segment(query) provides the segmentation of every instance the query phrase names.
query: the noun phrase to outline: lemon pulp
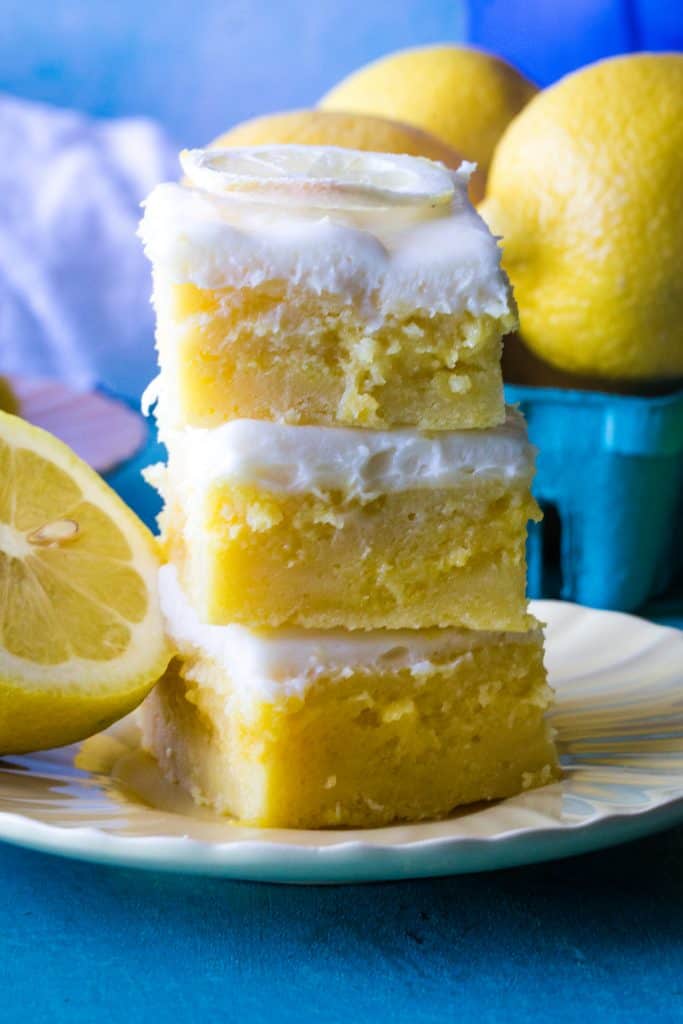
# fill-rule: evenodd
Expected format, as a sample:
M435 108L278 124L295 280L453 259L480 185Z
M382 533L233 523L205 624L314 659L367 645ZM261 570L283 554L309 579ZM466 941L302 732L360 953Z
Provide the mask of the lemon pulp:
M13 752L72 742L131 710L162 672L168 659L156 589L157 557L152 536L100 477L51 435L11 415L0 413L0 714L0 752Z

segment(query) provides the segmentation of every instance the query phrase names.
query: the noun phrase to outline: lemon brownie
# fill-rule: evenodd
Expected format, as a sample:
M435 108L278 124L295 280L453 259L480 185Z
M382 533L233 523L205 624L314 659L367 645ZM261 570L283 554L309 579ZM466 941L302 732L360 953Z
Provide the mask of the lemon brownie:
M485 431L447 431L429 435L413 430L384 431L296 426L240 420L210 430L187 428L170 439L168 467L158 467L152 478L166 501L160 520L166 560L178 566L182 581L203 622L267 627L290 625L321 629L417 628L454 625L486 630L525 630L528 624L525 594L525 544L527 519L539 516L529 488L534 468L534 449L528 444L523 417L511 409L504 425Z
M161 378L159 415L169 427L211 427L232 419L260 419L298 424L376 427L415 426L425 429L487 428L504 421L500 338L516 326L516 312L496 241L466 196L471 164L454 171L422 158L357 152L329 147L283 146L184 153L187 183L159 185L146 201L141 235L152 264Z
M143 741L168 776L188 790L195 800L253 825L292 827L369 826L443 816L461 804L509 796L554 779L558 771L551 732L543 717L552 696L544 673L542 632L537 626L524 633L474 632L459 629L354 633L289 630L262 633L238 626L202 626L179 587L172 566L161 570L162 603L169 630L181 653L140 710Z

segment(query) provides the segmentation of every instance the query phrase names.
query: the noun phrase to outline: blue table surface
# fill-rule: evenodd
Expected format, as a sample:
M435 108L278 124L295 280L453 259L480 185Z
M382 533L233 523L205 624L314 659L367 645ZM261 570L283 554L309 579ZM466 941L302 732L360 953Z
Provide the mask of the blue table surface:
M683 827L623 847L540 866L447 879L341 887L281 887L102 867L30 852L0 842L0 1024L164 1021L323 1022L396 1022L488 1021L625 1022L683 1021ZM155 511L152 491L140 488L137 460L112 478L113 484L148 520ZM644 613L659 621L683 626L683 598L653 603Z

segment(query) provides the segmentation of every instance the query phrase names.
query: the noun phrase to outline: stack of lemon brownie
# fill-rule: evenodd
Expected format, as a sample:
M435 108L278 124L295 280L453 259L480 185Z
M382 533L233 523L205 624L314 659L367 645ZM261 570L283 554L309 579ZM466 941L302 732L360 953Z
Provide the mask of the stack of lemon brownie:
M529 490L535 463L520 415L504 406L500 361L502 335L515 326L514 306L495 240L467 200L468 165L455 172L420 158L313 147L284 146L183 153L184 183L159 185L147 200L141 232L153 269L160 374L153 386L159 430L168 450L168 465L155 468L154 481L166 501L160 520L166 563L160 575L162 606L179 655L141 710L143 740L165 771L199 802L253 824L296 827L367 826L443 815L459 804L510 795L554 778L558 764L544 714L550 699L543 664L543 631L526 610L524 552L527 521L538 513Z

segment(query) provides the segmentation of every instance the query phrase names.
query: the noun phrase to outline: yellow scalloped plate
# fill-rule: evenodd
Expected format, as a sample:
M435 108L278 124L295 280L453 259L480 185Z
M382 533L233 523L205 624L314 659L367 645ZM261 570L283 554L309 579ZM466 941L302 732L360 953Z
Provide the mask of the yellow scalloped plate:
M153 761L137 749L135 727L126 721L80 746L0 760L0 838L32 848L97 862L265 881L311 883L354 882L445 875L515 866L581 853L636 838L683 821L683 633L623 614L591 610L564 602L532 602L532 613L548 623L548 668L558 699L552 716L558 735L565 778L559 783L499 803L470 807L444 821L360 831L301 831L249 829L194 809L176 788L161 781Z

